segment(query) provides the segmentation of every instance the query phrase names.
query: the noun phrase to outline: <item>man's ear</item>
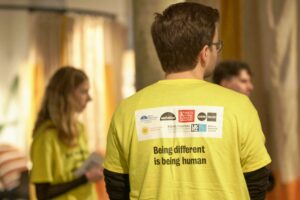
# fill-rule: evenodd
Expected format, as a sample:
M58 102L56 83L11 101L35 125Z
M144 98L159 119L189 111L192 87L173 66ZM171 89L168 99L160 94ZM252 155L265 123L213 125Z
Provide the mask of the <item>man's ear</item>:
M202 67L206 67L207 64L209 59L209 46L207 45L205 45L198 55L198 61L200 61Z

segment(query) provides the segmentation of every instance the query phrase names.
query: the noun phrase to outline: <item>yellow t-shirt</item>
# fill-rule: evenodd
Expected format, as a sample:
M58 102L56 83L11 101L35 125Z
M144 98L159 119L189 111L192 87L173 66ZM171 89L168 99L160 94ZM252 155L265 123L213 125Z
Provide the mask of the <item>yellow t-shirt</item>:
M159 200L172 199L242 200L250 198L244 178L243 173L253 171L265 166L271 161L264 144L264 137L256 110L246 96L201 80L183 79L179 80L163 80L144 89L121 103L115 113L113 117L108 135L107 146L107 152L104 167L108 170L113 172L129 174L130 182L130 199L153 199Z
M81 130L80 135L78 141L78 145L74 147L68 147L58 139L58 134L51 121L47 121L38 129L33 141L31 148L31 158L33 166L30 174L30 178L32 183L45 183L56 184L63 183L71 181L75 179L74 172L77 168L78 169L87 158L89 154L84 130L83 125L79 125ZM91 183L87 183L71 190L68 192L53 199L56 200L92 200L96 199L96 195L94 187Z

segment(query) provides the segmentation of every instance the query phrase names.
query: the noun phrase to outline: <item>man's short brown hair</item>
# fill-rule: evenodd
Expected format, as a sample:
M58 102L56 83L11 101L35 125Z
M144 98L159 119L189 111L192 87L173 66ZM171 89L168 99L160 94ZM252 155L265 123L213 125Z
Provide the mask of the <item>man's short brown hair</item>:
M156 13L155 20L152 25L151 30L153 41L160 61L163 69L167 73L171 73L185 71L194 69L197 63L197 57L199 53L205 45L211 45L215 33L216 25L219 19L219 13L216 9L196 3L188 2L172 4L160 14Z

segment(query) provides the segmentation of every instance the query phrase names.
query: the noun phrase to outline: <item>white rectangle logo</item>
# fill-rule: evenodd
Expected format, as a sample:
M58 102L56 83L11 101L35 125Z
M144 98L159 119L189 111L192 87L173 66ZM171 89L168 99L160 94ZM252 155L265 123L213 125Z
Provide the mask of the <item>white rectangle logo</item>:
M223 117L224 107L210 106L172 106L168 107L161 107L139 110L138 109L135 113L137 136L139 141L162 138L172 138L195 137L222 138Z

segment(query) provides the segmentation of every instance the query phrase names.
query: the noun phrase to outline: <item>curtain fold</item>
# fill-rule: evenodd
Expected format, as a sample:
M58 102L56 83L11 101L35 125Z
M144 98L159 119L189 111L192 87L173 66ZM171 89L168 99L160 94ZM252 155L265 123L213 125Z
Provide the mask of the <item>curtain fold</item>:
M64 60L64 64L68 64L83 69L87 74L90 80L92 101L88 106L86 112L84 112L82 120L85 122L90 136L89 135L90 146L92 150L97 150L104 152L106 145L106 132L107 132L111 116L116 105L122 97L119 85L121 85L122 79L120 78L120 74L122 55L125 49L125 44L126 38L125 29L119 24L111 20L92 16L86 16L75 14L69 14L68 16L65 39L66 43Z
M28 108L28 104L25 104L28 95L24 90L28 84L26 86L26 80L23 75L25 71L28 57L29 20L29 14L25 11L12 12L9 10L0 9L0 25L2 28L0 31L0 42L1 46L0 55L0 143L5 143L17 147L23 151L28 153L27 133L28 125L24 120L30 111Z
M281 180L286 183L297 179L300 174L299 167L299 155L300 147L299 149L298 118L298 104L298 73L297 44L297 22L297 1L293 0L276 2L268 0L261 3L259 7L262 18L266 20L261 24L262 28L261 36L268 46L262 43L263 54L264 58L263 60L264 68L270 75L265 77L266 81L266 87L269 88L271 96L271 118L272 136L275 142L274 145L275 148L274 155L277 158L274 163L280 174Z
M227 60L237 60L241 59L242 50L241 45L241 5L240 0L223 0L219 2L221 2L221 6L220 13L221 13L220 38L224 43L224 47L222 51L222 59Z

